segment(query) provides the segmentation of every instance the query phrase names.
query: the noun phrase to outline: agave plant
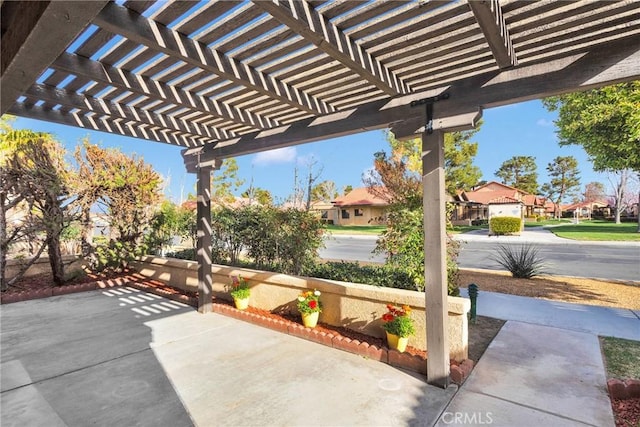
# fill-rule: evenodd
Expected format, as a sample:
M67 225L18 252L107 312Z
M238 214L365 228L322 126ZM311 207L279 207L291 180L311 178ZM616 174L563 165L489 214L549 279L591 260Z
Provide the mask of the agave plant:
M543 274L545 265L543 260L540 255L539 250L535 245L529 244L525 244L521 246L511 246L499 245L497 249L497 254L491 258L512 273L513 277L518 278L531 278Z

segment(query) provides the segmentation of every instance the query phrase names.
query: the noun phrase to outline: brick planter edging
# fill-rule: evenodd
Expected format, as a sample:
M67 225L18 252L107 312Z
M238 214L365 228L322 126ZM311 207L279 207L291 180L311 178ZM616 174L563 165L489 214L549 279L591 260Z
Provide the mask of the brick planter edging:
M407 353L401 353L395 350L384 348L354 339L335 334L323 332L292 322L273 319L265 316L237 309L229 305L217 303L213 303L213 312L231 317L267 328L321 344L334 348L397 367L426 375L426 361L421 357ZM468 359L458 364L454 361L450 361L450 375L452 382L461 385L469 375L475 363Z
M249 312L239 310L229 305L217 303L213 303L213 311L217 313L283 333L291 335L337 349L359 355L363 357L426 375L426 361L421 357L384 348L354 339L335 334L323 332L292 322L279 320ZM197 298L179 293L167 291L145 283L150 279L127 275L127 276L76 285L68 285L41 290L27 291L8 295L0 297L0 303L4 304L80 292L111 288L125 285L195 307L198 303ZM452 382L461 385L469 375L474 365L472 360L468 359L458 364L454 361L450 361L450 375Z
M130 284L137 279L128 275L110 279L98 280L94 282L71 285L58 286L44 289L38 289L8 294L0 296L0 304L6 304L50 297L82 292L91 291L99 289L105 289Z
M607 382L607 386L609 394L612 399L618 399L622 400L636 398L640 398L640 380L634 379L628 379L624 381L617 379L609 379Z

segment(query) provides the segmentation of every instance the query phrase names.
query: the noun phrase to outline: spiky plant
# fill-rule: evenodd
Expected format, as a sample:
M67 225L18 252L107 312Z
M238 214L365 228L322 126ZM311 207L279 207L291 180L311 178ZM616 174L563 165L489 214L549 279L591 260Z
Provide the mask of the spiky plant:
M506 269L511 272L514 278L531 278L543 274L545 265L537 247L531 244L525 244L521 246L511 246L499 245L497 249L497 254L491 258Z

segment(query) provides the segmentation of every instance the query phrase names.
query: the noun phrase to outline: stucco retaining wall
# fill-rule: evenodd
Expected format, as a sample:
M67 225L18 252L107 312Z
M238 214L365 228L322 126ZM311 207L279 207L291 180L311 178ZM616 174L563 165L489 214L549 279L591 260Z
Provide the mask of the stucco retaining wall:
M31 265L24 274L24 277L29 277L44 273L51 273L51 268L49 262L49 258L45 256L42 256ZM69 274L74 271L82 269L84 262L84 260L78 256L72 255L63 255L62 258L65 269L65 274ZM24 264L29 261L27 259L8 259L7 262L5 276L10 279L16 275Z
M426 341L425 296L421 292L379 287L354 283L294 276L276 273L217 265L212 265L213 296L231 301L227 288L230 282L229 275L240 275L248 282L251 288L250 304L254 307L271 311L282 311L297 314L296 304L297 296L306 289L317 289L322 292L321 301L324 307L319 321L336 326L343 326L362 333L382 338L381 316L386 313L386 303L405 304L412 307L412 317L415 321L416 333L410 340L410 345L422 349L426 349ZM132 262L130 266L144 276L161 281L184 290L197 291L197 262L148 256ZM467 314L470 309L470 301L466 298L448 297L448 310L450 357L458 362L468 358L468 329Z

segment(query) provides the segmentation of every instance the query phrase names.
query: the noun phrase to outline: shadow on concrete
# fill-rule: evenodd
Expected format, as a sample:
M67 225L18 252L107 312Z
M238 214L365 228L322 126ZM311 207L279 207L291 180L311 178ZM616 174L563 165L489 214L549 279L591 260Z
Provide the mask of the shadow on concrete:
M1 396L2 412L0 420L3 426L67 425L72 426L101 425L142 425L157 426L161 425L184 426L193 425L190 417L151 348L154 338L148 322L191 311L190 307L130 288L116 288L30 301L3 306L1 316L2 323L1 336Z

